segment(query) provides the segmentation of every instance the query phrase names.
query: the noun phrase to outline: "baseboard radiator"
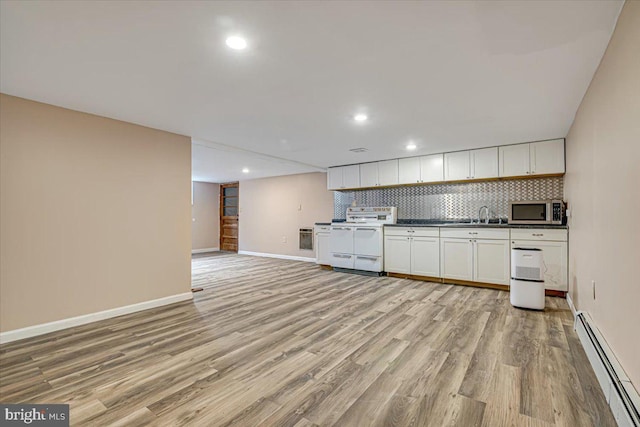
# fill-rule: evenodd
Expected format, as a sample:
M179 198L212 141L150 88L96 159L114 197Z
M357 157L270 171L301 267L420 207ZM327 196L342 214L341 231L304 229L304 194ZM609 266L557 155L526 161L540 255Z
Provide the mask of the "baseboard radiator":
M576 315L575 328L589 360L597 377L606 399L617 422L619 427L640 427L640 397L611 350L592 320L588 313L579 311Z

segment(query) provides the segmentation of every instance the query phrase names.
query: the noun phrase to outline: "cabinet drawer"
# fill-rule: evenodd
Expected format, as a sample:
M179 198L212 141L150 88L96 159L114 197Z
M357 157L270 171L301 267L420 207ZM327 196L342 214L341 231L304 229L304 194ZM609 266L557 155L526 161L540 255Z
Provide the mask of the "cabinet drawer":
M460 238L483 239L490 239L509 240L509 229L487 228L476 228L440 228L440 237L447 238Z
M568 229L511 229L511 240L534 240L557 241L568 241Z
M352 269L354 269L354 265L355 257L351 254L347 254L331 253L330 256L331 262L330 260L330 265L334 267Z
M360 270L376 272L382 272L382 257L378 256L369 256L355 255L354 268Z
M440 229L437 227L417 227L412 229L415 231L412 233L413 237L439 237L440 235Z
M409 233L412 229L409 227L384 227L384 235L387 236L409 236L414 233Z
M439 237L440 232L438 227L384 227L384 236L420 237Z

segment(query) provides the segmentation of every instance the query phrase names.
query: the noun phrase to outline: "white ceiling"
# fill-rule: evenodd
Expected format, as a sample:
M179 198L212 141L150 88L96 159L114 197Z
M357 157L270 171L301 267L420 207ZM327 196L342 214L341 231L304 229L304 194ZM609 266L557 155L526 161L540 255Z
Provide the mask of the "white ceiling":
M193 179L217 182L318 170L328 166L487 146L564 137L606 47L623 1L525 1L293 2L246 2L130 1L126 2L0 1L0 90L4 93L179 133L193 137ZM225 46L225 37L238 32L246 37L250 48L234 52ZM371 118L365 125L355 125L350 116L363 109ZM410 154L403 147L412 138L419 148ZM355 154L348 149L366 147L368 152ZM238 170L246 166L252 171L245 175Z

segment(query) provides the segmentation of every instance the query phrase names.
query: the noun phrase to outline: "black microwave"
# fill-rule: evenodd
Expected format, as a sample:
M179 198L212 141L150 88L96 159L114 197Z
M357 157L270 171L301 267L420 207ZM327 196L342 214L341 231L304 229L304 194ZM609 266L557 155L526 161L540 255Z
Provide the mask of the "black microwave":
M565 203L561 200L547 200L543 201L524 201L510 202L508 220L509 224L528 224L532 225L539 224L555 224L559 225L563 224L565 215Z

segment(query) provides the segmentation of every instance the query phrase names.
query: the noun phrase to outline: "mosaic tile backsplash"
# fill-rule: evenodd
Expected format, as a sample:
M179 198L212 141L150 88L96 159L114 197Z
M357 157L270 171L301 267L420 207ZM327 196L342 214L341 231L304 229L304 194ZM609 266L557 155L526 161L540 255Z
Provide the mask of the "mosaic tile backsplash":
M492 217L507 217L509 201L532 200L563 199L563 177L546 178L443 184L345 191L334 191L334 219L346 219L346 210L355 200L356 206L372 207L377 206L398 206L398 219L468 219L477 217L479 208L485 205L489 207Z

